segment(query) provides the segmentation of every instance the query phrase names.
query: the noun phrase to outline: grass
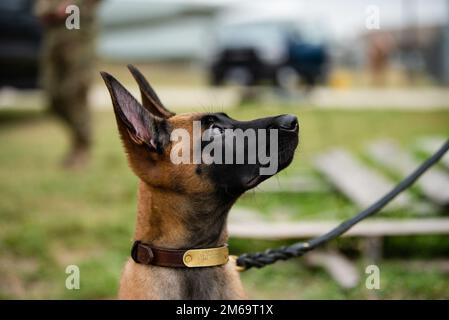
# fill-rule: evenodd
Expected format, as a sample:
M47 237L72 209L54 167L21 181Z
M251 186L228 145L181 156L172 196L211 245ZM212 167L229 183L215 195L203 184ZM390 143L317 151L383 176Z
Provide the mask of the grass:
M92 164L83 172L67 172L59 169L59 162L66 150L66 135L56 120L37 112L13 111L0 111L0 118L0 243L0 298L113 298L116 293L121 268L129 252L135 217L137 180L128 168L117 134L112 112L95 113L95 145ZM449 136L449 111L426 112L380 111L327 111L278 106L258 108L248 105L228 112L234 118L248 119L258 116L282 113L294 113L300 116L302 141L294 163L282 175L300 173L315 175L309 163L314 154L331 147L343 146L361 154L366 143L377 138L393 138L405 146L411 146L417 137L436 134ZM306 268L299 260L274 265L261 270L251 270L241 275L251 298L315 299L320 298L340 299L391 298L449 298L449 277L434 270L409 270L406 263L397 260L385 259L380 265L382 277L381 290L375 292L365 289L362 281L358 288L344 291L322 270ZM268 218L279 208L285 208L286 218L294 220L331 218L342 219L357 210L342 196L329 192L318 194L308 193L297 195L284 194L264 196L253 193L242 198L237 205L261 210ZM412 241L408 238L386 239L386 252L389 258L400 257L404 259L421 257L420 252L430 252L435 256L449 256L449 242L447 237L419 237ZM246 241L231 239L231 250L235 253L258 250L285 243ZM65 267L71 264L79 265L81 272L81 290L65 290ZM344 239L331 245L346 248L357 246L357 241ZM363 277L364 264L361 259L356 260ZM408 252L402 257L399 252Z

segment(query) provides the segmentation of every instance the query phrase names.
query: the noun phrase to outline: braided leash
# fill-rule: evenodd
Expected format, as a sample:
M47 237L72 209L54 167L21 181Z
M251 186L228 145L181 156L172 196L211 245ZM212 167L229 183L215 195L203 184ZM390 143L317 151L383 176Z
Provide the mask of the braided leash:
M365 219L377 213L398 195L410 187L418 178L439 161L442 157L449 149L449 138L439 150L424 162L412 173L389 192L376 202L353 217L345 221L327 233L318 237L312 239L306 242L300 242L295 244L274 249L268 249L262 252L243 254L236 259L236 264L239 271L243 271L253 267L260 268L276 262L280 260L287 260L295 257L299 257L310 251L338 237L347 231L356 224Z

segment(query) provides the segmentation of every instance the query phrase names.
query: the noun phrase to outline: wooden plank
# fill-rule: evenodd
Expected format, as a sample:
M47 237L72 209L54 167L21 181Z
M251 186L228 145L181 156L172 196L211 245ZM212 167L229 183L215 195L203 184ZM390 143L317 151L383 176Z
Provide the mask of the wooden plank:
M426 137L419 139L418 140L416 144L417 148L421 151L425 153L429 156L438 150L445 142L447 138L446 139L442 137L432 136L434 137ZM441 159L440 161L442 165L443 165L447 168L449 168L449 153L446 153Z
M314 166L340 191L345 195L360 208L366 208L372 204L392 189L394 185L381 175L365 166L347 152L340 149L335 149L317 157L314 162ZM410 195L406 193L402 193L389 204L386 209L396 209L405 207L409 205L411 201Z
M398 145L391 141L379 141L369 146L368 151L375 161L392 171L398 173L402 178L408 175L418 167L421 164L413 158L412 155L402 150ZM436 204L442 206L449 205L449 175L441 169L434 167L424 174L420 179L416 181L416 184L427 198Z
M276 240L279 239L296 239L316 237L325 233L337 226L340 222L336 221L314 221L292 222L248 221L246 222L230 223L228 227L231 236L239 238L264 239ZM423 218L421 219L376 219L359 223L342 236L347 237L365 237L388 236L424 235L439 234L449 234L449 218Z
M359 283L360 277L359 273L355 265L351 261L341 254L335 251L330 251L326 252L320 251L311 252L304 257L306 264L314 267L319 266L326 270L335 281L343 288L348 289L356 287Z
M367 237L363 239L362 248L363 253L365 258L369 263L373 263L377 264L380 260L382 257L383 242L383 238L378 236L374 237Z

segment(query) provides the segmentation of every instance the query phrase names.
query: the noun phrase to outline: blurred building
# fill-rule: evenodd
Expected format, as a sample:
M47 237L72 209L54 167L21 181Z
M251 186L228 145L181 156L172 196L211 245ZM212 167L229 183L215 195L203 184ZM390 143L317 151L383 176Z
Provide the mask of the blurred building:
M392 46L388 50L388 66L398 67L408 73L422 73L434 83L449 83L449 0L347 0L340 2L326 0L304 1L275 0L262 2L252 1L222 0L103 0L99 13L101 31L98 40L98 51L100 58L122 62L145 61L167 61L208 62L221 29L230 23L240 23L259 20L278 19L295 23L303 32L302 36L313 42L313 38L325 39L333 66L358 74L369 66L368 52L375 38L392 38ZM0 24L2 28L0 46L1 84L22 87L35 87L37 82L37 65L40 40L40 28L31 12L32 0L2 0L0 6ZM365 10L367 5L378 5L381 21L379 30L368 30L365 25ZM261 36L261 43L265 44L266 36Z
M219 4L196 3L182 2L160 2L154 1L150 3L143 1L123 1L111 0L105 2L100 11L101 31L101 36L99 40L99 54L107 59L124 60L198 60L204 58L206 45L210 40L215 15L224 7Z

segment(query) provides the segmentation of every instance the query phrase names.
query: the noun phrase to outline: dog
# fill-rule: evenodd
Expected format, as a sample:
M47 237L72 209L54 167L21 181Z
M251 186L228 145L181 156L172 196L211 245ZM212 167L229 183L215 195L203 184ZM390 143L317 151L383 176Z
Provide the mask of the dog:
M153 89L137 68L128 66L140 89L142 103L138 102L114 77L104 71L100 73L110 93L118 129L131 169L139 179L138 194L137 219L131 256L126 263L120 280L119 299L245 299L246 297L234 260L228 257L227 238L227 215L232 206L242 194L291 164L298 142L299 125L296 115L283 115L247 121L234 120L224 113L194 113L176 114L166 109ZM200 124L201 132L212 130L218 137L225 136L226 129L276 130L278 149L276 173L261 176L260 169L264 166L259 160L254 163L186 163L174 164L170 157L175 144L170 135L179 128L193 136L195 122ZM192 141L191 145L206 146L200 141ZM248 143L244 145L245 152L251 147Z

